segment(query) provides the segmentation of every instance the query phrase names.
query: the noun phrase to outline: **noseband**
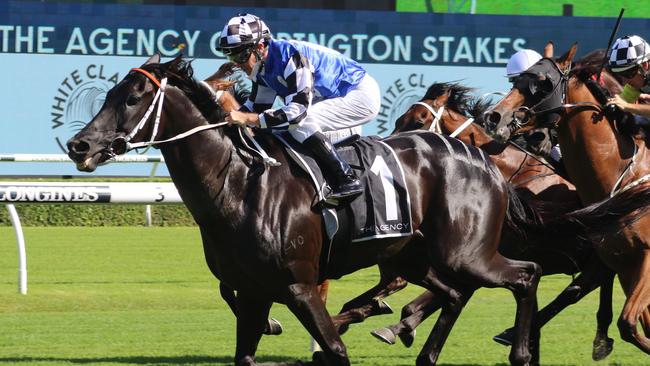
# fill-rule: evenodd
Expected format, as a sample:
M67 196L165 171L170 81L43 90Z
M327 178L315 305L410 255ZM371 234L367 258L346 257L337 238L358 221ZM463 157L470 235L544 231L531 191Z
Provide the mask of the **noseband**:
M431 105L423 102L417 102L412 105L420 105L426 108L432 115L434 119L428 130L442 135L442 131L440 125L440 121L444 112L444 106L441 106L436 112ZM469 118L454 131L450 135L451 137L455 137L472 123L474 119L473 118Z

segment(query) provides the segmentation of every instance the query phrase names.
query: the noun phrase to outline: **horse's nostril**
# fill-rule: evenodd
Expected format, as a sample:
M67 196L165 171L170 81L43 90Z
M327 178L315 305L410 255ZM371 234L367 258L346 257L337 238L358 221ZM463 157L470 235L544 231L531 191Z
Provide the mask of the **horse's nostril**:
M90 148L90 146L87 142L83 141L71 141L67 144L70 152L76 154L84 154L88 152Z
M495 111L492 111L488 113L487 117L488 121L494 124L496 124L500 122L501 118L501 114Z

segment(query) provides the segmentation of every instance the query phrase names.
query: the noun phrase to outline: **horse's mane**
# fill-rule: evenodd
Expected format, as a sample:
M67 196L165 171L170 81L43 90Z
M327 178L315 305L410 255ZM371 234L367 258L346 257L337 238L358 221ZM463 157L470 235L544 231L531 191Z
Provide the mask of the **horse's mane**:
M579 81L584 83L592 78L592 76L597 75L600 71L601 77L609 79L606 81L609 83L622 85L623 81L616 75L608 71L603 65L607 52L605 49L597 49L587 54L573 63L570 75L574 75Z
M623 88L621 79L603 67L603 61L606 55L606 50L600 49L589 53L579 60L575 62L570 74L576 77L579 82L584 83L599 104L606 105L608 98L621 92ZM606 117L616 122L619 132L629 135L635 135L643 130L633 123L625 123L629 120L632 120L632 116L617 109L606 109L605 112ZM600 73L600 83L594 79Z
M470 95L474 88L467 87L456 82L439 82L431 85L427 90L422 100L429 99L434 100L447 93L448 95L447 107L459 113L464 114L469 110L472 99Z
M456 82L442 82L432 84L428 89L423 99L435 99L447 93L448 97L447 107L463 115L475 118L474 122L484 127L485 125L483 116L485 111L492 105L492 100L478 97L472 97L470 93L475 90Z
M143 68L159 76L168 78L168 83L180 89L197 108L204 117L210 122L222 121L225 117L225 112L214 100L214 94L206 87L199 83L193 76L193 69L191 65L191 61L186 60L181 55L166 63L156 63L144 65Z

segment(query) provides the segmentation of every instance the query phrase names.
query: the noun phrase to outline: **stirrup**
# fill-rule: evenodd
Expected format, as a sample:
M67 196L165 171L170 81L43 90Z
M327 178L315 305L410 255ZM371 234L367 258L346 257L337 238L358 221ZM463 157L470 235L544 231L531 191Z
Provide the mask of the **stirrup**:
M337 191L333 190L327 197L327 199L338 200L355 197L360 194L364 191L363 187L359 185L358 187L345 190Z

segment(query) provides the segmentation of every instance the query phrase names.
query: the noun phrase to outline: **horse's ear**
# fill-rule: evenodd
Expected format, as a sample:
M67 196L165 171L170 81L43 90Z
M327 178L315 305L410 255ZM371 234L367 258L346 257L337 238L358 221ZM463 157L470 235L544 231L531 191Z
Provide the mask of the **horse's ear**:
M150 64L156 64L160 63L160 54L157 53L153 55L141 66L144 66Z
M183 56L184 55L180 54L173 59L169 61L164 64L165 68L170 69L177 69L179 64L183 61Z
M577 50L577 42L573 44L573 45L563 56L562 55L558 61L558 64L561 70L566 70L571 64L576 54Z
M548 41L544 48L544 52L543 56L546 58L553 58L554 50L554 45L552 41Z

